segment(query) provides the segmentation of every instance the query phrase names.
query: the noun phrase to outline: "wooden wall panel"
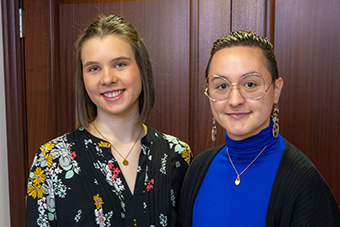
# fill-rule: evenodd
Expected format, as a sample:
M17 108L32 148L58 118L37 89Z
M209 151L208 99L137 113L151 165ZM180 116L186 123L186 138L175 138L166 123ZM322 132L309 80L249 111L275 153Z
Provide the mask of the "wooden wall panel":
M197 1L197 4L193 13L196 17L192 19L193 21L192 27L197 29L192 30L192 54L191 58L195 60L191 65L191 93L190 104L191 108L190 117L190 128L191 136L189 142L194 154L195 155L214 145L211 139L212 116L208 99L204 95L205 69L210 57L210 51L215 40L230 31L230 14L225 12L230 12L230 1L222 0L218 0L214 1ZM223 130L219 127L218 139L215 144L219 144L223 140Z
M253 31L257 33L258 35L263 36L265 35L267 11L266 10L266 0L241 0L237 1L232 1L232 13L231 30L234 31L238 30Z
M25 104L25 90L24 67L24 60L22 42L19 37L19 33L17 28L19 23L18 18L19 7L21 2L15 1L9 1L1 0L2 14L3 43L4 57L3 55L4 67L6 112L7 148L9 192L10 212L11 216L10 219L12 227L17 227L24 226L24 220L20 217L24 216L25 210L26 177L27 178L26 172L28 168L27 163L27 158L26 154L27 148Z
M275 50L279 67L279 72L285 83L280 102L280 127L282 135L294 144L309 157L318 168L328 182L337 198L340 202L340 156L339 152L340 144L339 136L340 130L340 120L339 116L340 108L340 92L338 88L340 84L340 66L339 62L340 56L340 14L340 2L336 0L317 1L303 0L298 1L288 0L276 1Z
M49 5L48 1L39 2L35 1L29 1L25 3L25 7L32 9L27 14L26 18L25 51L26 56L25 61L26 98L27 130L28 156L30 162L29 167L36 152L37 146L51 139L55 136L56 127L56 111L53 99L54 91L53 76L51 72L51 62L52 58L50 49L51 43Z
M153 63L156 92L156 100L155 107L148 120L147 124L163 132L177 136L188 142L189 138L188 126L189 108L189 25L189 18L190 14L188 1L183 1L156 1L118 2L91 4L59 4L60 44L60 59L64 59L60 62L60 73L64 87L68 89L68 93L62 93L63 106L68 109L64 116L70 116L74 111L72 104L74 102L72 85L75 67L74 60L74 54L69 50L74 50L74 43L77 37L84 28L100 13L104 15L115 14L122 16L131 22L138 31L144 40ZM67 124L68 130L74 125Z

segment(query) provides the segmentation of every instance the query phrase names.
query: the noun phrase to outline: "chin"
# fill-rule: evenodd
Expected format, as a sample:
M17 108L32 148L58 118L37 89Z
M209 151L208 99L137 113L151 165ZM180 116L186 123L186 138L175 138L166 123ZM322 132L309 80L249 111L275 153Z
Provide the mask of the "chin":
M242 140L247 138L251 136L251 135L248 131L243 129L243 128L238 130L234 127L233 126L230 130L226 130L229 137L230 138L234 140Z
M242 135L229 135L228 133L229 138L233 140L242 140L248 138L248 136Z

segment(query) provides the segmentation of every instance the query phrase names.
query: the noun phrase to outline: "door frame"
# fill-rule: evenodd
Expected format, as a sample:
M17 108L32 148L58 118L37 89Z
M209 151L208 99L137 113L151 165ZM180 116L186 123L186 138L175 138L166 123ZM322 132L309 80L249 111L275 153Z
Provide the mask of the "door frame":
M18 217L13 214L25 214L25 197L21 196L26 194L26 181L27 159L27 148L25 106L25 88L24 65L24 61L23 57L24 49L23 41L19 36L19 10L22 6L22 0L1 0L2 10L3 41L4 57L4 67L5 89L7 136L7 146L9 190L10 212L11 216L10 221L12 227L25 225L25 217Z

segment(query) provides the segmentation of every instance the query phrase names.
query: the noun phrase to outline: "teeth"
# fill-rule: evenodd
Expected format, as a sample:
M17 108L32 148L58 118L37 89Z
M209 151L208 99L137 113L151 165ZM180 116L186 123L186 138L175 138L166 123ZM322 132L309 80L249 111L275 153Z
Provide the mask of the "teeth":
M123 91L116 91L118 92L105 93L103 94L105 97L112 98L117 96L121 94Z

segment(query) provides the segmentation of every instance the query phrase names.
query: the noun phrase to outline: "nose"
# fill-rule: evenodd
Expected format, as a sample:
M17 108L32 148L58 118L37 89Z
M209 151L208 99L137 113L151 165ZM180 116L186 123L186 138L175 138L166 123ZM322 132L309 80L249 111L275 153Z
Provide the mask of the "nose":
M118 78L117 77L117 72L116 74L115 70L108 68L106 68L102 70L103 73L101 81L103 85L109 85L117 82Z
M231 83L232 87L229 95L229 104L234 107L236 107L244 103L244 99L240 92L239 86L237 84L233 83L232 85Z

